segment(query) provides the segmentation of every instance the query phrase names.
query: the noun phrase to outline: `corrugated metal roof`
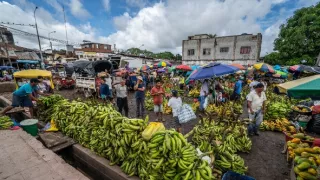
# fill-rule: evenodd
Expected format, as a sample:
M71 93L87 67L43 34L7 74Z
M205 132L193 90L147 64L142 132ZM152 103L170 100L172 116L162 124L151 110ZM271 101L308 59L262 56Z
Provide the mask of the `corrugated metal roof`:
M39 56L34 52L15 52L16 56L17 54L18 59L23 60L40 60Z

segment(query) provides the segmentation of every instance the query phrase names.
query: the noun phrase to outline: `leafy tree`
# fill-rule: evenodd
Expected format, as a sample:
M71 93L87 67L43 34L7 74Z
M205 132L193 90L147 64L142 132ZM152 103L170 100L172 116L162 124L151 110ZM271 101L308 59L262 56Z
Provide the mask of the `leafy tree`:
M269 54L264 57L264 62L275 65L276 64L282 64L280 54L279 52L273 52Z
M274 42L275 48L273 49L279 52L279 64L286 64L297 63L298 59L302 60L303 59L307 60L307 64L314 64L315 60L319 53L320 45L320 2L317 5L297 10L292 17L287 20L286 24L280 25L280 32L278 38ZM271 53L265 57L265 58L271 61L271 58L278 55Z
M178 54L176 54L176 60L182 60L182 55Z

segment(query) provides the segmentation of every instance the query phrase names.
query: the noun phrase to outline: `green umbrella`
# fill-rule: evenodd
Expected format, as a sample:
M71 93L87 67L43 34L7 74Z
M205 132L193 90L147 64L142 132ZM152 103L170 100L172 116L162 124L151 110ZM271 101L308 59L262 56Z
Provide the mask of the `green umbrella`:
M168 71L170 73L176 69L176 66L173 66L169 68Z

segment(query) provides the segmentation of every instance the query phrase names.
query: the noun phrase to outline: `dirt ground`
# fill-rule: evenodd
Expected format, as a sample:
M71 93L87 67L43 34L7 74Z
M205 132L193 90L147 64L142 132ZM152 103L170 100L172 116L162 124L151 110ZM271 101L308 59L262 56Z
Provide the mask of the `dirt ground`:
M252 143L253 145L250 153L241 153L240 156L244 158L246 164L249 168L247 175L253 177L257 180L289 180L290 167L289 167L284 154L281 154L285 141L285 137L282 133L272 132L261 132L259 136L252 136ZM81 93L77 93L73 90L63 90L56 92L69 99L74 99L79 98L83 99L84 97ZM136 114L136 107L133 93L129 93L129 117L134 118ZM197 122L197 119L190 122L182 125L183 132L184 134L189 132ZM171 128L169 121L172 121L173 119L172 115L165 115L164 118L166 120L164 124L167 128ZM156 117L154 112L148 111L146 109L146 114L149 115L149 121L155 121ZM12 93L0 93L3 96L10 100L12 99Z

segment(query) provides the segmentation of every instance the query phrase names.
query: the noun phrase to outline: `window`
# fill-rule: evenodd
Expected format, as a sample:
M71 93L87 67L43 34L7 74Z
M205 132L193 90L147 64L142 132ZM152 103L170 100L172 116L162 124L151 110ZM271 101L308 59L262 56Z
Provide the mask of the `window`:
M189 49L188 52L188 56L193 56L194 54L194 49Z
M104 45L104 49L108 49L108 45Z
M241 46L240 53L241 54L250 54L251 50L251 47L249 46L243 46L242 48Z
M100 45L96 44L96 48L99 48L99 46Z
M221 47L220 50L221 53L225 53L229 51L229 47Z
M211 49L209 48L204 48L203 51L203 55L210 55L211 53Z

